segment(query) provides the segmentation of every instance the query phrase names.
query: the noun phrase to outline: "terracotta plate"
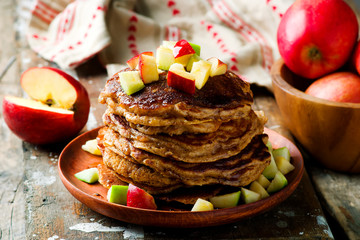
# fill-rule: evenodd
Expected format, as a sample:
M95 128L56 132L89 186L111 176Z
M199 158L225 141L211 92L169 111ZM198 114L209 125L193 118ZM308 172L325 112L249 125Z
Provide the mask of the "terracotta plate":
M87 184L75 178L73 174L90 167L94 167L101 162L101 158L90 154L82 150L81 147L87 140L96 138L98 130L98 128L81 135L68 144L61 153L58 164L60 177L67 190L78 200L93 210L103 215L129 223L152 226L184 228L212 226L235 222L264 212L279 204L291 195L298 185L302 177L304 169L303 159L300 152L293 143L277 133L269 129L265 129L274 148L285 146L289 148L292 158L292 162L296 169L287 175L288 184L285 188L265 199L249 204L243 204L236 207L202 212L193 212L180 209L175 211L159 210L149 210L141 209L110 203L106 199L107 189L99 184Z

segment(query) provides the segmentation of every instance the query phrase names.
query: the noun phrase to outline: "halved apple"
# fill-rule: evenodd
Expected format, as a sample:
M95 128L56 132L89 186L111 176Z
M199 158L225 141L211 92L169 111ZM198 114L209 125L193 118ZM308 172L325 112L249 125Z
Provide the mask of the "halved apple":
M173 54L175 59L175 63L179 63L183 65L184 66L186 66L188 62L192 55L196 53L195 51L189 43L189 42L183 39L175 43L173 50Z
M84 86L78 81L66 73L56 68L44 67L35 67L29 69L22 74L21 79L21 85L24 90L31 99L7 96L3 100L3 114L5 122L14 134L23 140L35 144L48 144L62 141L66 141L73 137L83 128L87 121L90 108L90 102L88 94Z
M158 68L156 63L156 59L154 56L150 56L145 54L140 54L139 59L139 70L142 81L146 84L159 80Z
M191 72L195 77L195 84L196 88L200 90L205 84L209 78L211 66L211 63L208 62L203 60L199 60L199 61L193 63L192 69Z
M127 64L131 70L138 69L139 59L140 55L145 55L152 56L154 55L153 52L144 52L142 53L137 55L133 57L127 61Z
M193 94L195 93L195 79L194 75L190 73L185 71L184 67L181 64L175 63L173 64L172 64L168 72L167 77L167 83L169 86L188 93Z
M213 77L213 76L225 74L227 70L227 64L226 64L217 58L213 57L211 58L210 58L206 61L209 61L212 65L210 72L210 76Z

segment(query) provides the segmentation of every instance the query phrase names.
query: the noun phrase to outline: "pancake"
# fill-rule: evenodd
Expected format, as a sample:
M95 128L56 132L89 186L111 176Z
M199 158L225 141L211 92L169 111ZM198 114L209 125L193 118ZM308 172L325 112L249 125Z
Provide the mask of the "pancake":
M107 112L103 115L103 120L105 125L118 132L121 136L129 139L134 147L144 150L163 157L169 157L181 161L190 163L209 162L215 161L223 158L227 158L237 154L246 147L253 137L263 132L263 126L266 119L263 119L263 114L259 113L260 118L252 110L248 117L230 121L221 124L218 130L212 133L204 134L186 134L170 136L165 134L151 135L144 134L129 126L128 122L123 117Z
M98 180L100 184L109 189L112 185L127 185L128 183L121 180L120 180L115 172L107 167L103 162L102 164L98 164L97 167L99 175L99 180Z
M196 91L194 95L188 94L169 87L166 80L166 71L160 74L160 80L147 85L144 89L130 96L124 93L118 80L119 77L117 73L111 78L107 82L99 97L99 102L107 105L113 113L124 117L129 123L150 126L190 125L197 125L217 121L227 121L246 116L251 109L253 98L249 83L243 81L236 75L230 72L223 75L215 76L208 79L207 83L200 91ZM130 69L126 69L122 71L127 71Z
M247 185L258 178L262 171L270 163L270 155L265 144L267 140L267 135L263 134L259 135L252 139L251 143L239 154L229 158L219 160L215 162L194 164L176 161L158 156L136 148L125 138L122 137L114 131L106 127L101 130L103 135L103 143L105 147L118 154L120 158L126 159L132 162L144 165L163 175L170 177L174 177L178 179L185 185L191 186L195 185L202 186L200 185L219 184L239 187Z

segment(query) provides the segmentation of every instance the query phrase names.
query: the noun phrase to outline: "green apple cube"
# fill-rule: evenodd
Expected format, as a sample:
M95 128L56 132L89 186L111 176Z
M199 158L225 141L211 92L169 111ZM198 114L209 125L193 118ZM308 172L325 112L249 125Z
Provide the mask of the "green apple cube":
M266 190L259 182L255 181L253 182L252 182L249 188L250 190L255 192L259 194L260 194L260 199L263 199L269 197L269 193Z
M275 176L276 172L278 172L277 166L273 156L271 152L270 151L271 156L271 160L270 164L266 167L262 173L267 179L273 179Z
M89 183L94 183L98 181L99 177L98 169L96 168L90 168L79 172L74 175L76 178L84 182Z
M189 43L194 50L196 54L196 55L200 56L201 47L199 45L189 42Z
M211 197L209 200L213 205L216 208L228 208L237 206L240 198L241 192L242 191L239 191L235 192L222 195Z
M200 198L199 197L193 206L191 210L192 211L209 211L214 209L214 207L212 203L203 199Z
M290 161L291 156L290 155L289 149L286 147L283 147L275 149L274 148L273 153L274 158L276 161L276 158L280 156L284 157L287 161Z
M251 190L245 188L241 188L241 197L242 199L246 204L258 201L259 199L260 201L260 194Z
M274 193L279 191L285 187L286 185L287 187L288 182L285 176L279 171L278 171L268 187L267 190L268 193Z
M190 72L192 69L194 63L200 61L201 59L197 54L193 54L190 58L186 66L186 70Z
M122 88L127 95L130 95L136 92L137 92L145 87L145 85L140 76L140 72L138 71L128 71L124 72L120 72L119 75L119 80Z
M156 62L159 69L165 70L169 70L170 66L175 62L175 60L172 49L171 49L167 47L161 46L157 48L156 55Z
M282 156L278 156L275 160L278 170L284 175L285 175L290 172L294 170L295 169L294 165L291 164L286 158Z
M269 151L272 152L273 150L272 145L269 139L266 144L266 146L267 146Z
M112 203L118 203L116 204L126 205L127 201L127 198L128 186L122 185L112 185L108 191L107 194L107 200Z
M270 184L270 182L265 176L261 174L256 181L264 188L266 189Z
M201 60L197 62L194 62L192 69L190 73L194 75L195 77L195 84L196 88L200 90L206 83L208 81L210 73L211 65L209 62L202 60Z

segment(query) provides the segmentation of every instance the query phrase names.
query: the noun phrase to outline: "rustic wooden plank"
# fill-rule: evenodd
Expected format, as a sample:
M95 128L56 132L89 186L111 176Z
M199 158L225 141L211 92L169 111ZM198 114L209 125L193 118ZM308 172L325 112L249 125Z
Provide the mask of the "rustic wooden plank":
M15 136L11 132L3 121L3 117L1 114L0 139L1 150L0 153L0 217L0 239L23 239L25 235L25 203L22 180L24 172L22 146L22 142ZM0 97L2 100L5 95L21 95L21 90L18 85L19 75L18 56L18 52L16 48L16 33L12 27L15 19L14 1L10 0L0 1L0 14L1 18L0 25L0 72L2 77L0 80Z
M320 199L323 205L332 217L337 220L340 225L349 239L360 239L360 188L359 190L360 182L360 175L341 173L326 169L318 164L313 162L308 164L309 168L309 172L316 188L320 195ZM314 161L310 156L308 161Z

